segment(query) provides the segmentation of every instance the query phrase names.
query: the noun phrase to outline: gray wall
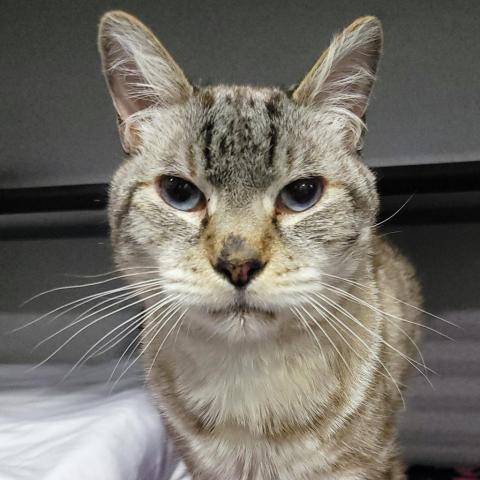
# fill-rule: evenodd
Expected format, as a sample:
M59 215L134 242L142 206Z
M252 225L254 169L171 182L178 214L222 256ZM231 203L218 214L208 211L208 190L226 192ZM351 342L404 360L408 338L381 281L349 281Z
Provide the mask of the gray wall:
M368 117L370 131L366 153L367 162L373 165L476 159L480 157L477 138L480 132L477 115L479 107L480 49L480 2L476 0L362 0L245 1L223 0L104 1L2 0L0 20L1 95L0 122L0 186L37 185L106 181L121 157L114 124L112 108L100 75L96 44L96 27L100 14L110 8L123 8L137 15L152 27L193 81L289 85L299 80L326 46L332 33L360 15L376 14L383 20L385 29L385 54L375 95Z
M7 187L107 181L121 158L110 102L101 77L95 44L96 26L100 13L111 8L123 8L139 16L154 29L193 81L290 85L301 77L325 47L332 32L361 14L376 14L384 21L386 40L385 55L368 119L369 131L365 156L369 165L382 165L479 159L480 33L480 4L479 0L393 1L219 1L190 2L183 0L129 2L57 1L2 1L0 20L0 187ZM462 331L428 318L426 323L456 338L453 343L429 332L422 346L428 365L441 375L432 377L434 391L417 375L412 380L408 413L401 418L404 453L409 461L440 464L471 463L480 460L479 390L480 360L479 286L480 273L480 224L396 227L388 234L414 260L423 283L427 309L461 325ZM104 224L103 214L78 213L59 215L0 216L0 333L0 361L40 361L67 338L68 331L31 353L31 348L69 319L40 323L11 336L3 333L83 293L75 292L50 294L19 308L23 300L42 290L79 281L65 274L88 275L111 270L109 240L92 234L68 238L6 239L6 233L29 225L44 226L82 222ZM118 320L109 318L81 334L55 357L57 361L73 361Z

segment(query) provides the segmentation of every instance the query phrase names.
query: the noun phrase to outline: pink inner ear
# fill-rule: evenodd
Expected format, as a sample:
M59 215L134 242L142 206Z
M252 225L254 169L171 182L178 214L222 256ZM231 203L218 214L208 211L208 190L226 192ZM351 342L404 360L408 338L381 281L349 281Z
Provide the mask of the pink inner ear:
M332 67L332 71L329 77L326 81L327 91L325 95L335 98L337 94L340 100L343 94L347 94L344 101L347 108L355 115L360 118L364 116L377 67L379 47L373 43L354 50L343 58L340 59L337 64ZM348 101L348 94L352 94L352 99ZM330 92L328 87L330 84Z
M140 75L128 74L124 73L120 70L111 72L109 78L109 82L112 93L115 106L122 121L123 121L129 116L148 107L151 103L147 99L136 96L134 92L135 90L135 84L141 84L146 82ZM132 66L128 65L124 68L128 71L134 71L133 63Z
M365 112L373 83L382 46L382 32L377 20L374 24L361 18L334 38L330 46L322 55L312 69L301 83L294 95L303 103L336 106L348 111L358 118L362 118Z

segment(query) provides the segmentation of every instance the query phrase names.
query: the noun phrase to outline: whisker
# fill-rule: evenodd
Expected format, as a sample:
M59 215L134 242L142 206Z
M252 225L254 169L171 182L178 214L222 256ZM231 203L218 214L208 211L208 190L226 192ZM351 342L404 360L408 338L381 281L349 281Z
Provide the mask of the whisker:
M331 312L319 303L312 299L312 301L321 308L328 312L335 321L346 330L363 345L366 349L372 353L371 347L367 344L365 340L363 339L344 322ZM376 353L376 358L379 363L385 371L393 383L400 396L402 403L405 409L405 403L403 395L399 386L397 382L389 370L384 363L379 357ZM327 297L321 298L325 296L315 295L317 296L330 305L337 309L339 306L332 301ZM346 314L348 313L351 316L348 311Z
M72 367L67 373L64 378L68 377L76 368L86 362L92 356L89 356L90 352L96 348L103 340L109 337L112 333L121 328L126 324L130 324L136 319L140 317L140 323L136 322L135 329L145 320L145 316L148 312L150 310L157 306L155 303L153 306L145 310L138 313L132 317L122 322L101 338L94 343L80 358ZM165 299L157 303L163 304L169 301ZM131 326L126 328L129 330Z
M134 290L139 284L147 284L151 282L155 282L155 279L142 282L138 282L134 284L128 285L105 291L93 294L71 301L52 310L16 328L11 330L9 333L15 333L33 325L48 317L54 313L58 312L67 307L70 307L54 317L49 321L53 321L65 314L83 305L99 298L123 291Z
M145 316L136 322L136 324L123 330L119 333L118 333L111 339L94 352L92 353L92 357L104 354L104 353L112 348L120 342L139 327L143 323L150 317L158 311L158 309L167 304L171 301L174 301L180 297L172 294L164 299L165 301L155 303L150 307L142 311ZM114 341L120 336L119 341Z
M305 297L310 306L316 310L322 318L324 320L331 326L348 347L361 359L364 358L355 350L354 350L350 342L344 337L336 326L334 321L329 320L328 314L334 318L333 314L321 304L317 304L315 300L310 297Z
M163 346L169 337L171 333L179 323L185 315L189 309L187 307L178 318L175 322L173 326L171 328L167 333L165 337L161 343L155 355L147 372L147 377L149 377L153 368L154 365Z
M419 362L409 357L388 342L377 333L373 332L369 329L349 312L345 309L332 300L329 299L333 306L341 311L349 318L353 321L361 328L381 342L399 355L403 358L419 372L433 388L433 386L430 380L427 376L418 366L419 365L432 373L436 374L436 372L425 365L423 365ZM320 298L321 298L319 294L314 294ZM325 301L325 297L323 296L323 300Z
M375 307L364 300L356 296L351 293L337 287L321 282L320 283L327 288L332 289L341 295L348 298L357 303L361 304L375 312L379 313L380 315L390 317L397 320L402 321L406 323L412 324L430 331L439 335L449 340L454 341L451 337L427 325L424 325L420 323L386 312Z
M396 324L392 319L388 318L389 317L415 325L432 331L446 338L451 339L448 336L432 328L410 320L402 318L381 310L377 308L365 301L348 292L346 292L341 289L337 291L337 287L334 287L327 284L323 284L325 287L330 289L349 299L354 302L364 306L379 314L386 320L406 336L407 339L411 342L418 354L421 360L422 361L418 363L423 367L425 371L430 370L433 374L435 372L427 367L421 350L413 339L401 326Z
M39 363L27 370L28 372L36 369L46 363L62 349L85 330L91 326L104 319L116 313L132 306L163 292L157 292L150 296L145 299L141 299L115 310L114 311L102 316L101 317L90 322L86 325L81 328L73 334L61 345L56 349L47 357Z
M184 323L185 318L183 318L182 321L179 326L177 330L177 332L175 336L174 342L174 346L177 342L178 336L181 330Z
M191 329L192 321L190 317L190 320L188 324L186 333L186 337L188 337L190 333L190 327Z
M380 292L385 296L405 305L416 310L433 318L435 318L457 328L462 328L454 323L414 305L408 303L394 296L388 294L384 292ZM328 276L334 278L344 281L348 283L356 286L364 291L369 291L366 287L357 282L335 275L322 272L322 275Z
M402 211L411 200L414 197L415 193L412 193L408 198L395 212L385 219L371 226L372 229L381 225L385 223L396 216L401 211Z
M317 336L303 315L298 310L296 307L292 306L293 307L289 307L290 309L300 320L304 326L311 335L315 341L319 349L322 356L323 361L326 363L326 358L324 354L323 349L319 340Z
M98 310L91 311L91 308L86 311L90 311L89 315L81 314L76 319L52 334L48 336L38 343L34 348L34 350L43 344L52 339L63 332L73 327L79 323L101 312L109 309L119 304L125 303L125 302L137 297L140 294L147 293L154 290L158 292L158 285L150 285L150 288L128 293L125 297L120 300L116 301L111 304L101 308ZM119 310L115 310L112 314L122 310L136 304L140 303L143 300L139 300L124 307ZM103 315L100 319L106 318ZM93 307L96 308L97 304Z
M173 305L168 307L166 311L162 313L161 317L158 323L154 323L145 331L138 334L136 338L138 340L142 334L146 338L150 333L155 332L152 338L137 356L122 372L112 386L111 390L113 390L118 382L137 361L142 356L144 351L150 346L158 334L180 308L180 303L178 302ZM131 342L117 362L108 380L109 383L112 380L114 375L124 356L132 344L133 340ZM126 360L127 364L135 351L133 348Z
M391 231L384 233L378 236L381 238L386 237L388 237L386 236L402 233L404 232L401 230L394 230L396 231Z
M153 330L158 327L158 323L153 323L143 331L139 331L137 334L124 349L122 354L118 360L112 372L109 377L108 382L110 382L114 375L118 367L125 356L129 351L130 353L126 361L128 362L132 356L135 351L132 347L137 344L141 336L147 336ZM155 304L153 309L145 316L142 322L143 323L157 313L164 305L163 303L161 304ZM173 308L179 304L177 302L173 305L169 305L164 312L154 319L154 322L158 322L161 323L163 319ZM170 301L175 302L181 296L177 296Z
M101 301L90 307L79 315L76 320L80 321L85 319L92 315L86 315L93 311L92 314L96 314L117 304L122 303L122 301L118 302L113 301L121 298L125 299L125 298L129 299L152 290L153 289L149 287L157 288L163 285L157 281L153 281L139 282L141 285L137 284L134 288L126 292ZM110 304L103 308L98 308L102 305L106 304Z
M339 319L329 310L325 307L317 302L313 299L309 299L311 303L311 305L322 317L335 331L345 343L349 348L359 359L363 359L362 355L357 352L342 334L339 330L335 325L336 322L340 323ZM379 374L386 378L394 383L398 392L399 388L399 383L393 378L391 374L387 375L379 370L378 373ZM379 359L377 354L365 343L364 345L367 351L374 355L384 369L388 371L382 361ZM338 326L342 328L347 331L346 332L350 333L343 324ZM403 404L405 405L401 391L399 391ZM318 308L322 309L326 315L322 315ZM327 317L330 316L331 320ZM405 386L402 383L401 386Z
M340 351L335 343L327 333L326 331L316 319L302 306L299 307L302 308L302 309L320 330L330 343L333 347L341 359L352 376L354 376L354 374L350 366L343 355Z
M114 277L96 282L92 282L81 284L58 287L44 291L33 296L28 299L21 304L21 307L40 297L50 293L80 288L90 287L99 285L111 282L115 280L127 278L134 276L145 275L145 272L138 272L136 273L131 273Z
M142 266L135 267L125 267L117 269L111 271L98 274L89 275L73 274L64 274L64 276L72 278L98 278L103 277L128 270L143 270L143 273L147 274L150 273L158 273L158 268L152 270L152 267Z

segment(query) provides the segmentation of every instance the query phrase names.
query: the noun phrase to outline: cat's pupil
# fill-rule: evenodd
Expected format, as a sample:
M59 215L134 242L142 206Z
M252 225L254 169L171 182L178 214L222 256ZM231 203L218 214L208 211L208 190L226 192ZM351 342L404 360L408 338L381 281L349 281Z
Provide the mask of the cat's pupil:
M188 201L192 196L196 194L197 190L192 184L179 178L175 177L167 177L165 187L167 193L171 198L177 202L182 203Z
M315 196L317 188L317 182L312 179L302 179L292 183L286 187L288 194L297 202L301 204L307 203Z

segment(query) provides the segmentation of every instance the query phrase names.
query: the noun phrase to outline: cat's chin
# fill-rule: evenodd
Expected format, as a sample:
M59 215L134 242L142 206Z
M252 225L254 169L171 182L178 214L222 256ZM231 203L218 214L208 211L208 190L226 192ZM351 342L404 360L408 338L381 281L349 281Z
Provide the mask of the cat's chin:
M202 330L206 331L209 336L214 335L218 337L224 337L226 340L236 342L252 342L259 341L271 336L278 327L277 313L254 306L243 304L241 305L234 305L223 308L209 308L207 307L196 309L193 320Z
M210 316L214 317L225 318L230 318L233 320L237 320L241 322L253 317L260 319L260 320L269 319L273 320L275 317L275 313L271 311L259 308L254 306L245 305L237 306L235 305L231 307L227 307L223 309L208 309L207 312Z

